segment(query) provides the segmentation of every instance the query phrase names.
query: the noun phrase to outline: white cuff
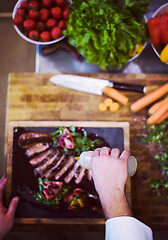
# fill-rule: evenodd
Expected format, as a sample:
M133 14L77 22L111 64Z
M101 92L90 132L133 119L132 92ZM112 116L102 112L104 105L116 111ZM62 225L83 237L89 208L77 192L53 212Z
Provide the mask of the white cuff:
M153 240L152 231L149 227L135 218L133 217L125 216L121 216L123 217L118 217L112 218L107 220L105 224L106 231L105 232L105 240Z

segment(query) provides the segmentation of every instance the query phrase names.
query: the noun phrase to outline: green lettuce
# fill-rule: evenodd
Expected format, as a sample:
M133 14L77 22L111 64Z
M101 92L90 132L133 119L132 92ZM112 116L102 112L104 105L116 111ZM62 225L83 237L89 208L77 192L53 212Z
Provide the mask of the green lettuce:
M141 22L143 14L147 11L147 6L150 4L146 1L137 1L125 0L123 4L119 6L116 0L74 0L71 6L71 12L67 27L64 33L68 38L71 45L75 46L82 55L86 58L86 63L97 64L102 67L108 66L111 67L118 65L120 68L124 64L128 62L129 56L129 51L133 49L137 43L144 43L148 37L146 23L142 21Z

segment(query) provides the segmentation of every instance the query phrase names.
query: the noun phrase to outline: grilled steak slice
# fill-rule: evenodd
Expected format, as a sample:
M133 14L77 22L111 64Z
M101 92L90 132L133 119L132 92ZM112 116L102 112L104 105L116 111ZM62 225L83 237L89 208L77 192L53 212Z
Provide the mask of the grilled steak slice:
M92 181L92 170L90 169L88 170L86 171L88 171L87 176L88 180L91 181Z
M33 147L28 148L25 152L25 154L28 156L26 157L30 157L37 153L40 153L48 149L50 145L48 144L50 143L38 143L33 145L31 146Z
M76 179L75 178L75 183L78 184L80 183L85 174L86 169L83 167L82 168L81 166L80 171Z
M50 180L53 179L58 180L63 176L64 180L67 184L74 178L75 183L78 184L81 182L84 176L88 178L88 180L92 181L91 171L81 167L78 162L77 160L77 163L73 156L69 156L67 159L67 156L56 149L53 149L49 148L48 150L43 152L29 161L31 165L35 168L34 170L34 174L37 175L41 175L39 176L44 177Z
M48 159L47 160L45 163L35 168L34 171L35 175L39 174L41 177L43 174L47 169L47 167L50 167L53 163L55 160L56 158L58 161L58 158L57 158L59 154L59 152L57 149L55 153L54 149L53 152L54 154Z
M42 132L28 132L23 134L19 137L18 142L19 146L22 148L28 148L32 146L33 144L38 143L52 143L52 139L50 135L50 134Z
M55 176L55 180L58 180L69 168L70 170L71 165L72 167L73 165L75 162L75 161L74 157L70 156L69 156L67 161L63 167L61 169Z
M50 179L55 176L56 172L55 172L57 169L65 159L65 154L63 154L59 159L55 165L44 173L43 176L49 179Z
M38 156L30 160L29 163L34 167L35 167L41 163L52 153L52 149L50 149L42 153Z
M68 184L73 178L74 177L79 166L79 162L77 161L74 166L73 169L70 170L68 174L64 179L65 183L67 183Z

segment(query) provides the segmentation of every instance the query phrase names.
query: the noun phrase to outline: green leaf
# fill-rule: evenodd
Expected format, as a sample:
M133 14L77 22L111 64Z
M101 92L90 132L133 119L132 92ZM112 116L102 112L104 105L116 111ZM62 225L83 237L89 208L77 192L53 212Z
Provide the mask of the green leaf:
M70 44L76 47L81 54L86 58L86 63L97 64L101 66L108 66L112 67L116 65L120 67L124 64L128 62L129 56L129 50L134 48L137 43L144 43L148 36L146 24L144 24L141 20L137 19L137 15L143 15L145 10L147 10L148 1L138 1L138 4L132 1L128 1L124 4L119 4L117 0L90 0L82 1L74 0L72 4L72 9L69 20L67 26L67 30L64 31L64 35L68 37ZM134 15L134 11L137 7L138 14Z

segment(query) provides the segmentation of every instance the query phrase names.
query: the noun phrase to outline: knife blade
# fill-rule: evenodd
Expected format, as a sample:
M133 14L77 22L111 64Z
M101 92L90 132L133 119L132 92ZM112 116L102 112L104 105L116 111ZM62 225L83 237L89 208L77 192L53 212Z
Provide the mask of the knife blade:
M124 105L127 104L128 100L128 97L123 94L116 89L113 88L111 82L107 80L93 78L80 76L74 75L64 74L60 74L62 75L56 75L50 78L50 81L55 84L68 88L75 90L100 95L104 94L110 97Z
M145 93L146 91L146 87L141 85L130 84L124 83L112 82L108 80L100 79L89 77L80 76L67 74L59 74L61 75L56 75L50 78L50 81L58 85L76 90L85 92L86 87L87 89L87 91L86 92L94 94L102 95L102 89L106 87L106 86L111 87L115 89L118 89L132 91L136 92Z
M51 82L61 86L75 90L100 95L104 94L103 93L109 97L110 97L124 105L127 104L128 100L128 97L121 93L117 90L113 88L108 86L108 83L110 86L110 82L107 80L101 80L94 78L84 77L72 75L57 75L50 78L50 80Z

